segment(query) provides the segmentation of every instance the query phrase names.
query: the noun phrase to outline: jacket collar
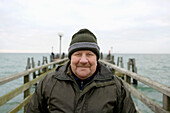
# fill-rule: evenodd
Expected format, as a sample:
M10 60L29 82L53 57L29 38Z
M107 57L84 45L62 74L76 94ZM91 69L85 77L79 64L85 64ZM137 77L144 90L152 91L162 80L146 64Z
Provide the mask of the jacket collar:
M98 62L98 70L95 77L94 78L95 81L106 81L112 79L113 79L113 74L107 67L102 64L103 63Z

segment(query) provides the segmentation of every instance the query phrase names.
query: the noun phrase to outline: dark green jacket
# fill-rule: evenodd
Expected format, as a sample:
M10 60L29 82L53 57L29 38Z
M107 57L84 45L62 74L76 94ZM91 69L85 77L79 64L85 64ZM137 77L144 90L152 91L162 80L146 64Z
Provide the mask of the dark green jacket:
M27 109L27 113L136 113L136 110L133 102L129 93L124 87L122 82L109 71L105 66L100 63L98 63L99 67L98 71L92 80L88 83L85 86L81 91L79 87L76 82L71 76L68 72L68 68L69 64L68 62L66 65L56 69L57 70L53 72L48 74L38 85L32 98L29 104Z

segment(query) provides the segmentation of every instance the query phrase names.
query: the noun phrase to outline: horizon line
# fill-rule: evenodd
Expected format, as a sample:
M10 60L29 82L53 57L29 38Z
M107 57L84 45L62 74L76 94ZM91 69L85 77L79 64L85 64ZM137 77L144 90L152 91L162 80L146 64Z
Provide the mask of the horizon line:
M9 54L7 53L12 54L51 54L51 52L0 52L0 54L1 54L5 53L4 54L6 53ZM170 54L170 53L125 53L121 52L123 53L111 53L112 55L117 54ZM109 53L104 53L102 51L103 54L107 54ZM58 54L60 53L56 53L54 54ZM67 52L66 54L68 54ZM64 51L64 53L65 53L65 52ZM101 53L101 52L100 52L100 53Z

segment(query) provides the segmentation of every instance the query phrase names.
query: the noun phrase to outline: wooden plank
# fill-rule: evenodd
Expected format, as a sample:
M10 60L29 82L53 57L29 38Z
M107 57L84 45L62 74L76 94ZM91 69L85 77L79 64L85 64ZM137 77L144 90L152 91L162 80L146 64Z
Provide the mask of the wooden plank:
M115 75L117 75L119 77L124 77L124 74L119 72L115 71Z
M117 66L119 66L119 58L118 56L117 62Z
M163 108L169 111L170 111L170 97L167 96L163 94Z
M125 81L129 84L131 84L131 77L130 77L126 75L125 76Z
M29 74L30 73L26 70L24 71L16 74L10 75L12 76L5 77L0 79L0 85L4 84L13 80L17 79L21 77Z
M42 69L51 65L55 64L59 64L67 61L69 59L67 58L63 59L61 59L51 63L40 66L39 66L35 68L34 68L27 70L31 73L36 71L40 69Z
M130 77L127 75L125 75L125 81L130 84L131 84L131 77ZM130 59L129 62L127 64L128 69L130 72Z
M26 98L19 104L9 111L8 113L16 113L22 109L22 107L23 107L28 103L29 103L30 100L33 94L34 93L31 94Z
M28 83L26 84L25 84L19 87L14 90L13 90L10 92L0 97L0 106L4 104L16 96L24 91L30 87L30 84Z
M27 59L27 64L26 69L30 69L31 67L30 58Z
M132 62L132 72L133 72L137 73L136 62L135 64L135 59L133 57ZM137 80L133 79L133 84L137 85L137 83L138 85Z
M153 112L158 113L170 113L170 112L169 112L164 109L158 104L151 99L146 96L141 92L136 89L132 86L130 85L120 78L119 78L124 84L124 85L129 92L131 93L140 100L142 101L140 102L142 102L150 108Z
M146 77L144 77L136 73L132 72L129 71L114 65L102 60L99 61L107 65L121 73L123 73L130 76L131 77L145 84L146 85L147 85L158 91L159 91L166 95L170 97L170 88L167 86L158 82L152 80Z
M35 64L33 56L31 59L32 63L32 68L35 68ZM36 74L37 73L33 72L33 79L36 78Z
M4 104L16 96L29 88L33 85L38 81L40 80L48 73L55 70L55 68L51 70L46 72L47 73L44 73L38 77L27 83L19 87L14 90L13 90L10 92L0 97L0 106Z
M61 59L51 63L43 65L44 66L39 66L35 68L29 69L19 73L8 76L9 77L0 78L0 85L4 84L11 81L19 78L27 75L31 73L41 69L49 66L52 65L60 63L65 62L69 59L67 58L63 59Z
M41 71L39 68L38 73L38 77L40 75ZM38 61L38 66L40 66L40 61Z
M113 64L115 64L114 60L114 56L113 55L111 60Z
M30 86L25 90L24 91L24 99L28 96L30 95L30 87L32 86ZM31 76L28 75L24 76L24 84L25 84L29 83L30 79L30 77ZM26 110L26 106L24 109L24 113Z

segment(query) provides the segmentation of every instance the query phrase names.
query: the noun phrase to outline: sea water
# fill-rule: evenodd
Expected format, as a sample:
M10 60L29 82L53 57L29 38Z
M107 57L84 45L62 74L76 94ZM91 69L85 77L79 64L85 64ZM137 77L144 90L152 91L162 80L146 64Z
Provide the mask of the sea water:
M6 77L10 75L18 73L26 70L27 60L29 58L34 58L35 65L37 66L38 64L38 59L42 65L43 56L49 57L47 58L49 59L50 54L46 53L37 53L39 54L31 53L0 53L0 64L1 62L0 69L0 78ZM2 96L7 93L21 86L24 82L23 77L17 79L5 84L0 86L0 96ZM12 109L14 107L18 104L22 102L24 95L23 97L23 93L20 94L11 100L9 101L5 104L1 106L0 107L0 113L5 113ZM23 108L22 110L17 113L23 113Z
M170 87L170 54L113 54L115 59L115 63L117 62L117 58L119 57L123 57L124 68L127 69L127 63L130 57L131 58L135 58L136 61L137 73L145 77L147 77L151 79L166 85ZM40 60L42 64L43 55L49 58L50 54L46 53L37 54L33 53L0 53L0 64L1 62L0 69L0 78L1 78L14 74L24 71L26 69L27 61L28 57L31 58L33 57L37 67L38 61L39 60ZM139 82L137 86L135 86L138 90L142 92L147 96L162 106L162 94L155 90ZM7 93L22 85L23 83L23 77L5 84L0 86L0 96L2 96ZM23 93L20 94L0 107L0 113L5 113L7 112L18 104L23 100ZM139 100L132 96L136 106L144 113L153 113L150 109ZM23 113L23 108L20 112L18 113Z

